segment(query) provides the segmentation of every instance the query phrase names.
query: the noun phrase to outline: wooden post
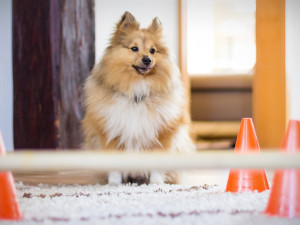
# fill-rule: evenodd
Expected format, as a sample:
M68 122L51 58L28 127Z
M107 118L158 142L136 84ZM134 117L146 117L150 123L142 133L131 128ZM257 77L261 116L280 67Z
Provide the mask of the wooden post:
M13 0L13 62L14 84L14 144L16 149L21 148L80 148L80 121L83 116L83 109L81 103L81 88L94 63L94 0L88 0L18 0Z
M285 70L285 0L257 0L256 21L256 33L257 57L256 70L253 81L253 111L254 121L258 137L261 147L268 148L275 147L279 147L285 129L286 121L286 109Z
M178 0L178 18L179 36L178 34L179 40L179 68L181 72L182 78L183 83L186 91L187 107L189 113L190 115L191 107L191 91L190 78L187 69L187 0Z
M59 146L62 148L76 148L80 147L81 135L80 121L83 117L82 96L82 90L83 84L94 64L95 54L95 46L94 42L95 38L94 11L94 0L64 0L62 5L61 16L61 53L60 76L61 89L60 92L60 127L59 125L60 141Z

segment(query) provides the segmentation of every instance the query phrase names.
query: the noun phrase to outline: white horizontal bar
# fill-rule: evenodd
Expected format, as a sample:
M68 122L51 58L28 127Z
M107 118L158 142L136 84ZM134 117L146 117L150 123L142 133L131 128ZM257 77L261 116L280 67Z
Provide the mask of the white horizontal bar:
M253 153L245 154L236 154L232 151L212 151L201 152L190 154L151 152L135 153L92 151L21 151L10 153L0 157L0 171L11 171L15 172L26 171L50 171L81 170L105 171L114 170L128 170L132 171L137 170L175 170L198 169L245 168L254 169L254 168L277 169L300 169L300 154L285 154L278 151L265 151L257 154Z

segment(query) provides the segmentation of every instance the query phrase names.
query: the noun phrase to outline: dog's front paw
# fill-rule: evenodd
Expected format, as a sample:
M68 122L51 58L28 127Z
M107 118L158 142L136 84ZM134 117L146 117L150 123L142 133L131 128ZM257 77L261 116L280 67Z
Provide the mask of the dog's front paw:
M149 182L149 173L144 171L140 171L142 172L124 172L123 177L123 182L126 183L141 185L144 184L148 184Z
M140 185L147 183L147 179L148 180L146 176L135 176L129 175L126 179L126 183L128 183Z
M108 183L109 185L118 186L122 184L122 176L120 172L110 172L108 175Z
M150 182L148 183L153 184L163 184L165 181L165 174L163 173L158 172L154 171L152 171L150 175Z

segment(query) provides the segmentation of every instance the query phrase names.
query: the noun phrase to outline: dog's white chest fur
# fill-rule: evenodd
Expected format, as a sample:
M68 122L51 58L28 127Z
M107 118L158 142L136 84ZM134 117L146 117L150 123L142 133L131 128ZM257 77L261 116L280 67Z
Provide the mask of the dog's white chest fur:
M149 96L149 91L146 84L143 83L133 88L135 96L145 96L137 102L133 99L117 94L113 96L112 103L107 107L101 109L100 114L105 120L105 126L104 128L108 138L107 143L116 138L119 138L118 148L123 145L128 151L132 150L137 151L161 145L157 138L160 130L170 122L178 117L180 113L180 104L173 98L181 97L179 92L175 90L165 101L160 101L158 97Z

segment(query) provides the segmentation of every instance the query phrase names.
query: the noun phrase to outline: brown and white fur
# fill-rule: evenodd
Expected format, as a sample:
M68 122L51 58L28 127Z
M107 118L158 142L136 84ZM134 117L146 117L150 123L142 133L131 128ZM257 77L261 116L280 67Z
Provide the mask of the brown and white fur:
M94 67L84 86L86 113L82 123L84 138L84 148L89 149L116 149L124 151L133 151L137 152L157 150L174 152L192 150L194 146L189 136L189 119L186 109L185 95L178 68L174 65L170 59L168 50L163 41L162 26L158 19L154 18L151 25L146 29L140 29L139 24L129 12L125 13L117 24L101 62ZM165 173L153 171L138 173L126 173L112 172L108 174L108 183L117 185L123 182L152 183L175 182Z

